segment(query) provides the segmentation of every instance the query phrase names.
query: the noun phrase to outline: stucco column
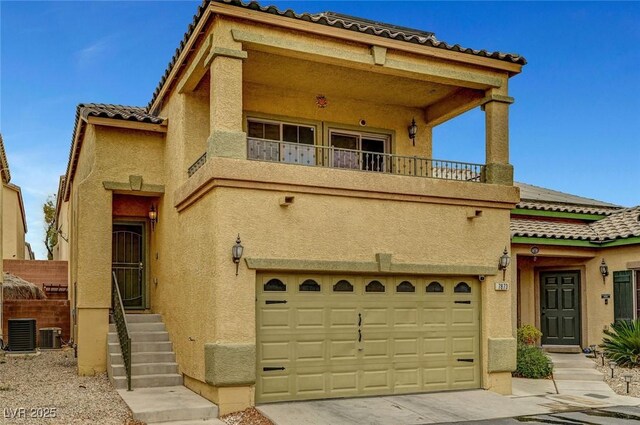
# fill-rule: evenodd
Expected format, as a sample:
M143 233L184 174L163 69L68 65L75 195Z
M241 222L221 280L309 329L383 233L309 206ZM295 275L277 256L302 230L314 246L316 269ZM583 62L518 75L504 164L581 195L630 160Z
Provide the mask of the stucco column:
M78 184L77 207L77 230L74 243L77 244L76 270L77 288L77 321L78 371L80 375L90 375L106 371L107 361L107 337L109 322L109 311L111 304L111 273L112 251L111 245L112 237L112 191L105 190L99 182L87 181Z
M513 185L513 167L509 162L509 123L508 117L509 113L508 109L510 104L514 101L511 97L488 92L487 100L483 107L485 114L486 138L486 182L489 183L509 185Z
M247 56L246 51L215 47L210 53L207 59L210 69L210 133L207 152L209 156L216 156L246 159L246 136L242 128L242 62Z

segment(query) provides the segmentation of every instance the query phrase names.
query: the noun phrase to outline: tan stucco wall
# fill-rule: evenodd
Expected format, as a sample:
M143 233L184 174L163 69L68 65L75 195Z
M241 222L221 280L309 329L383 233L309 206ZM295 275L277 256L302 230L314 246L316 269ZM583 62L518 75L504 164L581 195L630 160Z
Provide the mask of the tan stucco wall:
M23 208L21 204L21 198L17 189L12 185L3 185L3 206L2 210L3 220L3 232L2 236L3 252L4 259L25 259L25 225L23 219Z
M530 255L530 245L513 245L512 250L514 255L518 255L517 267L520 271L520 318L522 324L532 324L540 328L540 306L539 271L556 270L575 270L580 271L581 287L581 326L582 334L581 339L583 347L601 343L602 331L614 321L613 290L613 271L627 270L627 264L636 261L640 261L640 245L631 245L600 249L545 246L538 245L541 251L535 263ZM604 258L609 267L610 273L603 284L603 279L599 269L600 263ZM601 296L610 293L611 297L607 306Z
M59 232L58 234L57 243L53 250L53 260L68 261L70 256L69 241L68 243L69 235L69 202L61 201L59 207L59 211L57 211L57 228Z
M494 83L506 95L506 73L407 53L387 52L392 67L374 67L370 47L258 25L215 19L214 46L235 51L214 57L207 71L211 82L202 81L195 90L184 94L174 92L164 102L160 114L168 119L167 135L88 125L71 191L70 218L71 284L77 282L79 373L92 374L106 368L106 328L110 294L112 193L103 186L103 181L127 183L130 175L141 175L145 184L164 185L164 196L158 193L158 223L150 236L148 277L152 311L163 315L187 386L220 404L221 414L253 404L253 386L215 388L205 383L205 343L255 344L255 270L249 270L243 261L237 277L230 250L239 233L245 247L245 257L305 260L373 261L377 253L392 254L393 262L423 265L496 267L504 246L508 245L509 211L517 200L517 190L512 187L255 162L220 157L242 158L246 154L245 123L246 116L282 116L316 123L323 131L330 125L352 128L365 118L368 127L392 133L393 153L431 157L431 134L425 110L354 97L348 93L331 96L329 107L320 110L315 103L314 79L306 74L286 75L286 69L278 70L289 79L295 79L300 89L290 90L243 80L242 49L251 53L250 44L232 40L231 27L288 41L289 56L382 73L391 83L398 75L431 82L474 81L480 90ZM481 340L483 387L502 393L511 392L509 372L488 373L489 338L512 338L512 323L505 319L513 308L510 293L493 290L501 275L490 276L483 282ZM503 108L490 121L493 135L504 145L507 122ZM210 156L205 166L187 181L187 169L206 150ZM407 126L414 117L420 126L415 148L407 136ZM503 145L491 154L491 160L508 162L508 151ZM282 196L295 195L295 204L285 208L280 206ZM372 93L385 90L384 85L369 85L358 88ZM468 219L470 210L483 210L479 218ZM287 52L285 44L273 49ZM386 93L400 99L403 93Z

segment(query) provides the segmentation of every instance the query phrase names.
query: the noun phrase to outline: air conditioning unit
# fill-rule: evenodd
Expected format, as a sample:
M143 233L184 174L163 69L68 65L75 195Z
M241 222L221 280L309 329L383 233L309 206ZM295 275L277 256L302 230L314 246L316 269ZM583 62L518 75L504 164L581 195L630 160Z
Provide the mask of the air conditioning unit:
M55 327L51 327L47 328L39 328L39 347L43 349L57 349L61 348L61 328Z
M36 319L8 319L8 350L15 352L34 352L36 349Z

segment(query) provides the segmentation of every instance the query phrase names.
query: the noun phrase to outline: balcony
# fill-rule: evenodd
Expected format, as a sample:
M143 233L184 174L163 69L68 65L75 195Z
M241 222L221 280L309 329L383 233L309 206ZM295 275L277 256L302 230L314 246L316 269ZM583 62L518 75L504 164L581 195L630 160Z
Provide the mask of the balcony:
M247 138L247 160L274 162L306 166L332 168L365 172L381 173L430 178L474 182L483 182L485 168L484 164L469 163L392 154L388 153L346 149L331 146L311 145L255 138ZM189 178L205 164L207 157L205 152L188 170Z

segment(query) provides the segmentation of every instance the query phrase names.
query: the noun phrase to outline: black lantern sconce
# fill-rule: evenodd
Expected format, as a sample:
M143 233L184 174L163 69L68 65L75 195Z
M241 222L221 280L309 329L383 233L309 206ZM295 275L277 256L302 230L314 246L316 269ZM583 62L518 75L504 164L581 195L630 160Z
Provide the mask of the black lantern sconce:
M153 231L155 227L155 225L158 221L158 213L154 205L152 204L148 213L148 217L150 221L152 230Z
M603 258L599 267L600 272L603 278L603 284L606 284L606 278L609 274L609 270L608 266Z
M241 245L241 240L239 235L239 233L235 244L232 248L232 257L233 261L236 265L236 277L238 274L240 260L243 254L243 250L244 248L242 244Z
M505 280L506 270L510 263L510 258L508 254L507 248L505 246L505 248L502 255L499 259L498 269L502 271L503 273L503 280Z
M410 126L408 126L408 134L410 139L412 139L413 145L414 147L415 145L415 140L417 133L417 125L415 121L415 118L413 118Z

